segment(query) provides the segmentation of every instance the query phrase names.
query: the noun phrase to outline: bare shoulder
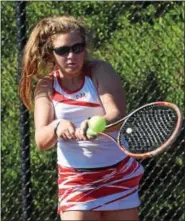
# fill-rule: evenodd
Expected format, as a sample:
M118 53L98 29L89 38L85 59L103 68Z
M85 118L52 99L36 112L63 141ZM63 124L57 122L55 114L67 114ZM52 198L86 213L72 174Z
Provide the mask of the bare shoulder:
M120 79L119 75L116 72L113 67L109 62L101 60L94 60L90 62L91 68L92 76L97 79L105 79L106 76L106 80L119 79Z
M89 64L93 70L94 70L105 67L106 68L111 68L112 66L109 62L102 60L92 60L88 62L90 63Z
M116 73L116 72L111 64L105 61L101 61L100 60L96 61L93 61L91 70L93 82L97 83L96 84L98 94L105 110L107 119L110 124L113 121L117 120L124 116L126 111L126 106L125 91L122 85L121 79L118 73Z
M53 86L52 84L53 82L51 78L49 77L45 77L41 79L40 79L37 84L35 89L34 94L35 99L39 98L40 97L49 97L51 94L53 90Z

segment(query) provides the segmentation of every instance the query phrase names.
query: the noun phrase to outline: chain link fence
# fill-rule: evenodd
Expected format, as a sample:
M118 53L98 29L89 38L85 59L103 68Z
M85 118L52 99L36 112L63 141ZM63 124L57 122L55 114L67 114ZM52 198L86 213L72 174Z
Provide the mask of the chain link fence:
M28 112L20 101L18 94L18 82L21 69L20 65L22 52L26 39L34 25L42 18L47 16L68 14L83 17L89 27L90 52L93 56L110 62L121 77L123 85L126 91L128 112L146 103L161 100L169 101L177 104L184 114L184 8L184 2L153 2L145 1L141 2L135 1L125 2L113 1L107 2L99 1L51 1L41 2L37 1L15 2L3 1L2 6L2 29L1 33L2 53L1 69L2 77L2 102L1 109L2 131L1 161L2 169L2 221L32 220L37 221L56 221L60 218L56 215L57 207L57 186L56 153L55 149L44 152L37 151L34 140L33 111ZM145 174L141 182L140 193L141 200L140 221L185 221L185 171L184 126L178 139L168 152L155 158L141 161L145 168Z

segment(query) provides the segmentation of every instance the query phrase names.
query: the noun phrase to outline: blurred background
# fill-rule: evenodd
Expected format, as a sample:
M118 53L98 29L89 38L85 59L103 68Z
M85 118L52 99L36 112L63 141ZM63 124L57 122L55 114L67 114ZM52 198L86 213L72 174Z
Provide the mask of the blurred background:
M28 112L20 101L18 93L18 83L20 75L22 49L30 32L35 24L43 17L67 14L83 18L87 24L90 44L89 51L92 56L110 62L116 71L121 77L123 86L126 91L128 113L146 103L160 100L172 102L178 105L184 114L184 36L184 19L185 3L169 1L154 2L146 1L68 1L30 1L24 2L2 1L1 6L1 96L1 126L2 130L1 151L1 169L2 177L1 192L2 221L32 220L37 221L58 221L57 210L57 190L56 149L43 152L37 151L34 139L33 112ZM158 157L140 162L145 166L145 174L142 180L140 190L141 205L140 210L140 221L185 221L185 171L184 126L178 138L168 152Z

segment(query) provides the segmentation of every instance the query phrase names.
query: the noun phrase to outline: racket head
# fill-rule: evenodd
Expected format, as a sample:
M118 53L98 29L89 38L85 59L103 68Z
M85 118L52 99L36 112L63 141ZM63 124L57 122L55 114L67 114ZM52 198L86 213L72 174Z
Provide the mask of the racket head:
M174 142L178 135L180 131L182 124L182 115L179 109L175 104L167 102L159 101L157 102L149 103L137 109L130 114L125 118L119 131L117 141L120 148L128 155L138 159L143 159L155 156L165 151ZM122 141L124 138L128 144L128 148L125 148Z

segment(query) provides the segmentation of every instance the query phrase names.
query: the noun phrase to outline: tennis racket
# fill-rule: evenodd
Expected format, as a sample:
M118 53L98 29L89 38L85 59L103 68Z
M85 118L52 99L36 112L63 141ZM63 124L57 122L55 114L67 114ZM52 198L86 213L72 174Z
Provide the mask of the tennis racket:
M101 135L113 141L124 153L137 159L144 159L152 157L157 155L167 150L170 146L176 139L181 129L182 123L182 115L179 109L175 104L167 102L159 101L157 102L149 103L135 110L125 117L114 123L106 126L106 129L110 128L122 123L118 135L117 139L104 132L98 133ZM125 139L128 144L124 146Z

